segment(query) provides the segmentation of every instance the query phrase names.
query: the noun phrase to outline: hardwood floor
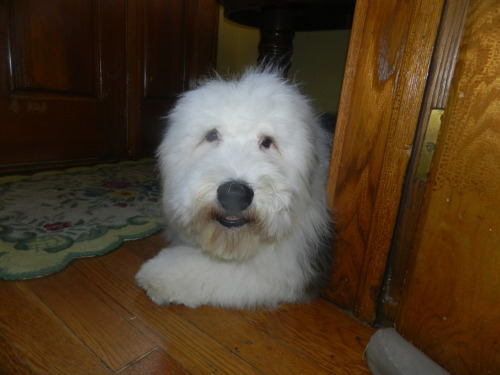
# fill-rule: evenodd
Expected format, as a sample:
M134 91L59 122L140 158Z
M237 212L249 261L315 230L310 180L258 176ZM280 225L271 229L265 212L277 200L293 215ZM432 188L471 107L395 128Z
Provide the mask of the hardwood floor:
M0 281L0 374L86 374L135 374L334 374L352 375L369 374L363 356L364 349L374 330L361 324L349 315L321 298L307 305L284 305L274 311L243 311L208 308L191 309L180 306L161 307L154 305L134 283L134 275L144 260L153 256L163 245L162 235L158 234L141 240L127 242L117 250L104 256L77 260L60 273L33 280L17 281Z

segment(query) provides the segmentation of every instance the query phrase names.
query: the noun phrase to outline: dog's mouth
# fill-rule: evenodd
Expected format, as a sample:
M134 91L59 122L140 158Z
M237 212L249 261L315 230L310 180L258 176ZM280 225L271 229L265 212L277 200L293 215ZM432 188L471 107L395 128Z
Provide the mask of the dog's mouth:
M232 214L233 215L219 216L216 218L219 223L225 227L230 229L235 228L241 227L247 223L247 219L243 217Z

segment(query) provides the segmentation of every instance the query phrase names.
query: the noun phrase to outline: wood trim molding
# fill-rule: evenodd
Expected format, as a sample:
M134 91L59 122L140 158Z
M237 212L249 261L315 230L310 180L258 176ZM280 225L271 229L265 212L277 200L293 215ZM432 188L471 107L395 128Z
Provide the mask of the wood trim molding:
M336 135L333 147L328 187L329 202L335 213L337 239L334 252L335 260L330 287L325 296L343 307L352 310L355 316L369 323L374 322L388 255L398 211L406 171L409 161L423 95L427 80L431 58L439 24L444 0L416 0L401 2L386 0L379 1L359 0L356 6L337 123Z

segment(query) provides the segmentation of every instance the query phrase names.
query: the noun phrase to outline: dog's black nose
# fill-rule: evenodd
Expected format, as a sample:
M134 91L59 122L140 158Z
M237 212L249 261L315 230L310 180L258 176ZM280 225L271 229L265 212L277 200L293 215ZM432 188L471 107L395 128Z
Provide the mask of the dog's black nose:
M232 212L239 212L245 210L251 203L253 199L254 193L251 187L245 183L240 181L229 181L219 186L217 190L217 197L222 207L226 210Z

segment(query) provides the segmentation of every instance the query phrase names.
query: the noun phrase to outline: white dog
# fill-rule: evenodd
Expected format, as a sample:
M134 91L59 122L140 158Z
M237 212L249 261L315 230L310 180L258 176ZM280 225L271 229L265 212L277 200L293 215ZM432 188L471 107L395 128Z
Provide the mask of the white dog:
M142 266L136 277L138 283L156 304L178 303L193 307L205 304L227 307L247 308L263 305L272 307L281 302L303 302L316 295L329 273L331 245L331 222L325 199L326 176L329 163L331 136L321 127L308 102L294 85L289 84L273 69L249 70L238 79L226 81L220 78L205 81L197 88L184 94L169 115L167 131L158 151L164 193L163 202L170 245Z

